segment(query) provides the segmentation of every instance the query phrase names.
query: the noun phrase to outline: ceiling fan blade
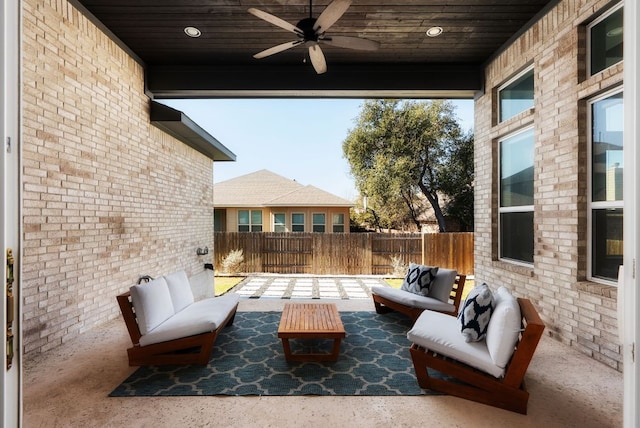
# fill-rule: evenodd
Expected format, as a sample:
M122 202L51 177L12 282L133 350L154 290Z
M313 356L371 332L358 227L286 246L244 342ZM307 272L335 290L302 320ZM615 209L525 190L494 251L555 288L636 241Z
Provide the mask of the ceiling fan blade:
M295 41L288 42L278 45L277 45L262 51L252 56L258 60L259 59L281 52L294 47L302 43L299 39Z
M301 36L303 35L303 31L297 27L273 15L258 9L254 8L249 8L248 12L259 18L279 27L292 32Z
M328 5L317 19L312 29L318 34L321 34L328 30L346 11L351 4L351 0L333 0L333 2Z
M380 44L379 42L367 39L355 37L341 36L330 36L332 37L321 38L320 41L329 45L344 48L355 49L359 50L374 51L379 49Z
M324 74L327 70L327 66L325 58L323 53L320 47L317 43L313 43L309 48L309 56L312 64L317 74Z

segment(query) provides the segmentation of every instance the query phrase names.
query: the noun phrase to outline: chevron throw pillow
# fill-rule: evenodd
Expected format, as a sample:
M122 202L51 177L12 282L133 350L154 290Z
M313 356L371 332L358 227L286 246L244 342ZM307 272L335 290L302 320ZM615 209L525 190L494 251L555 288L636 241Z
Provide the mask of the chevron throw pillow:
M406 276L401 287L402 290L423 296L427 296L430 287L434 280L439 268L411 263Z
M458 316L461 326L461 332L464 337L466 342L479 341L485 339L489 322L494 308L494 304L493 293L487 284L483 283L470 291Z

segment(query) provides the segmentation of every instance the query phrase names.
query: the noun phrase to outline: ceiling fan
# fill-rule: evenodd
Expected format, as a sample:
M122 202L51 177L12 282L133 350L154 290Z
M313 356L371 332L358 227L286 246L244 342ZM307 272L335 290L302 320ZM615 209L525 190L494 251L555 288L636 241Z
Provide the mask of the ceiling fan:
M327 72L327 66L325 58L319 44L322 43L343 48L373 51L379 48L378 42L362 38L345 36L328 36L325 32L344 14L351 4L351 0L333 0L317 18L313 18L312 11L312 0L310 0L309 17L299 21L295 26L273 15L255 8L249 8L248 12L270 23L297 35L299 39L271 47L254 55L254 58L259 59L278 53L303 44L308 47L309 57L316 72L320 74Z

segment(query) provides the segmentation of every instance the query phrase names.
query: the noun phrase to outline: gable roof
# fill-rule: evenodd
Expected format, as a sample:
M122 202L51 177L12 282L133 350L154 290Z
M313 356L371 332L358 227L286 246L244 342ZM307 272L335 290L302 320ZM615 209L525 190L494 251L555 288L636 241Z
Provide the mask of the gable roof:
M214 207L259 207L282 206L335 206L348 207L355 206L352 202L310 185L303 185L295 181L284 177L264 169L259 171L214 184Z

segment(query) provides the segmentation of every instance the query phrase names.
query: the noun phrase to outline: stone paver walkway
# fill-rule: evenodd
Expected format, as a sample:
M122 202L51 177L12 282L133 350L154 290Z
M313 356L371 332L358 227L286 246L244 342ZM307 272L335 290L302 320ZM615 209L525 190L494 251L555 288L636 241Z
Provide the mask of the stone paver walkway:
M351 277L293 276L249 276L231 290L246 298L311 299L369 299L371 295L371 287L378 285L387 285L385 281L379 278L357 277Z

